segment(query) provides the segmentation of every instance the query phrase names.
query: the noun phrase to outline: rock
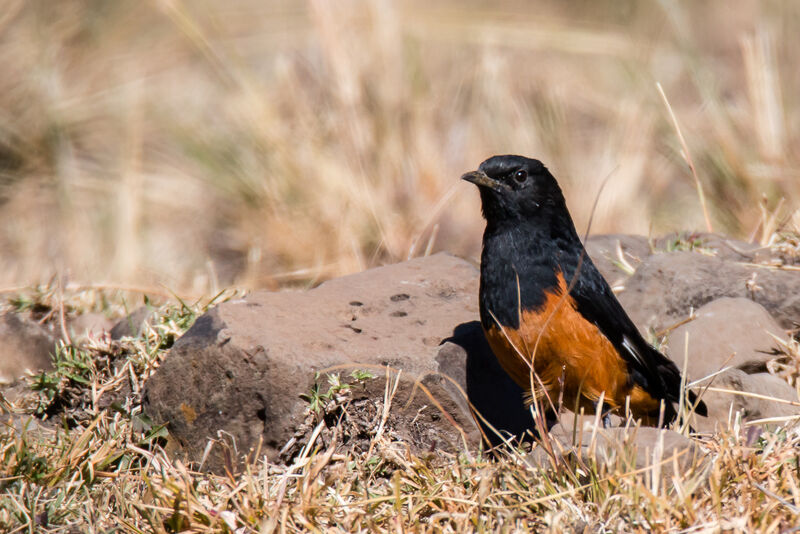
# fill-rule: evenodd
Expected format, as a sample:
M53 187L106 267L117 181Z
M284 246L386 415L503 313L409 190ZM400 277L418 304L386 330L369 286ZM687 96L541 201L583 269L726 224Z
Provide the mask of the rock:
M654 254L666 254L676 252L690 252L719 258L731 262L753 262L759 259L772 259L773 255L768 247L729 238L717 234L701 232L692 233L676 232L653 239L638 235L614 234L589 236L585 244L587 251L595 264L606 279L613 285L615 281L627 279L631 274L620 267L617 249L618 243L623 253L623 257L634 269L645 259Z
M519 436L532 428L532 420L522 401L522 391L501 369L486 342L477 319L478 271L467 262L442 253L333 280L307 292L256 292L245 299L224 303L204 314L176 344L144 389L144 409L154 421L165 422L187 459L200 460L209 438L223 434L231 436L243 453L263 440L263 450L272 461L305 423L306 404L299 395L310 392L316 372L348 372L353 369L368 369L380 377L366 385L365 407L383 392L385 366L403 373L389 423L400 429L425 421L432 426L402 434L413 450L424 450L429 447L458 448L463 441L476 446L481 433L495 445L501 439L495 434ZM800 313L800 274L749 266L693 252L650 254L645 238L623 238L621 246L632 262L634 255L642 261L619 298L638 326L662 328L685 318L690 309L724 296L748 298L772 310L782 326L788 326ZM615 273L612 261L618 237L589 239L590 253L605 272ZM755 356L764 338L756 338L757 345L737 349L737 364L748 371L763 370L763 360ZM742 313L746 320L773 329L765 315L751 307ZM406 405L409 396L430 390L429 403ZM712 360L704 355L691 358L695 373ZM726 383L738 380L747 389L753 380L733 372ZM402 411L404 406L420 410L418 419ZM117 325L121 329L142 320L125 319ZM473 405L481 415L475 425L469 406ZM724 406L709 420L716 426ZM711 321L716 314L703 312L702 321ZM221 457L211 457L209 466L220 465ZM682 348L679 337L672 344Z
M667 254L653 254L645 259L634 274L625 282L625 290L618 295L620 302L643 333L650 329L659 331L687 317L690 311L720 297L742 297L751 299L765 307L781 326L788 329L800 318L800 273L723 261L719 258L691 252L675 252Z
M7 429L13 429L14 434L19 436L24 435L30 440L48 440L53 438L56 434L56 430L50 427L32 415L17 413L5 414L0 415L0 424L4 424Z
M110 335L112 339L117 340L123 337L136 337L140 336L145 326L150 322L154 315L154 311L150 308L146 306L141 306L117 322L110 330Z
M769 314L763 306L746 298L732 298L724 297L713 301L699 308L696 313L697 318L676 328L669 334L667 355L682 369L684 361L685 341L688 334L688 375L691 380L697 380L709 375L727 366L750 373L767 371L766 362L776 358L775 351L779 344L775 337L781 339L785 337L785 333Z
M35 373L52 368L51 354L55 351L55 339L44 329L34 322L9 312L0 316L0 383L7 384L12 382L28 373Z
M645 472L646 476L671 477L674 472L674 457L682 474L692 469L697 469L705 462L702 453L692 440L672 430L649 427L624 427L604 428L590 427L575 433L560 423L551 428L549 445L559 458L570 460L580 459L597 461L601 467L610 470L632 471L637 469L650 468ZM546 446L538 445L528 457L528 461L537 466L546 468L553 465L554 460L546 450Z
M114 325L103 313L85 313L71 318L69 322L69 327L73 342L89 337L97 337L111 330Z
M18 380L9 384L8 383L0 384L0 415L5 415L4 412L16 412L17 410L9 408L9 405L19 405L20 403L24 403L26 396L30 395L31 391L30 385L25 380Z
M765 418L776 418L800 414L800 399L798 399L798 392L784 380L777 376L767 373L755 373L748 375L745 383L746 391L768 398L747 398L743 412L744 418L749 421ZM780 400L789 402L778 402Z
M782 379L767 373L767 363L777 357L774 349L780 345L776 339L785 337L785 333L761 305L748 299L724 297L713 301L698 309L694 320L678 327L669 334L667 355L682 369L684 364L685 340L688 333L688 381L696 381L709 376L726 367L730 369L702 383L694 390L698 392L710 385L709 389L701 393L708 410L708 417L693 416L691 424L697 432L714 432L728 427L735 419L734 414L740 411L743 421L800 414L799 408L783 403L746 395L750 393L797 402L797 396L792 387Z
M701 245L704 249L711 250L714 256L727 262L753 262L757 256L761 251L768 250L769 247L764 247L758 244L745 242L740 240L732 239L716 234L700 233Z
M653 253L691 252L719 258L725 261L744 262L751 262L760 251L768 250L768 247L729 238L716 234L704 232L675 232L652 240Z
M701 394L708 409L708 417L693 415L689 424L698 432L711 433L725 429L735 422L737 412L740 412L742 421L753 421L770 418L783 418L800 414L800 401L794 388L781 378L767 373L748 374L739 369L730 369L713 378L710 384L703 384L709 388ZM779 424L783 421L777 420L774 424ZM755 397L747 394L759 395Z
M177 341L156 373L147 382L144 394L144 409L154 421L168 422L170 434L179 442L189 459L199 460L208 440L223 430L235 438L239 451L245 451L262 439L268 458L274 459L302 422L307 403L298 396L310 391L315 372L367 369L380 376L386 366L403 371L402 376L425 381L447 414L436 423L452 430L453 422L462 427L471 446L479 443L479 433L462 392L467 391L471 401L498 430L513 432L530 426L530 418L521 403L522 393L498 365L477 324L478 271L468 263L443 253L332 280L306 292L256 292L245 299L223 303L197 319L193 327Z
M777 235L773 235L768 246L764 246L757 250L752 261L756 263L764 263L779 266L791 266L800 264L800 237L786 233L782 233Z
M647 238L643 236L616 234L608 235L594 235L589 237L585 244L587 252L595 265L612 287L623 285L625 280L630 277L632 273L621 267L618 248L622 251L623 259L635 270L644 258L651 254L650 245Z

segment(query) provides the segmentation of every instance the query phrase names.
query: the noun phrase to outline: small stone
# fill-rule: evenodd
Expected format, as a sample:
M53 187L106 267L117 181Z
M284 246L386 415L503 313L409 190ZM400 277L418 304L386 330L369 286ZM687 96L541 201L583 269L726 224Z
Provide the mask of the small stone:
M74 317L69 320L69 328L71 333L73 343L89 337L98 337L111 330L113 326L113 322L101 313L90 313L81 314Z
M11 312L0 315L0 384L9 384L28 373L36 373L52 369L52 355L55 350L55 340L53 336L35 322Z
M552 428L549 434L550 446L560 457L569 460L576 457L595 460L607 469L622 469L623 471L644 470L643 475L652 477L657 476L667 481L674 474L675 458L680 472L684 474L693 469L698 471L706 460L699 448L691 439L671 430L648 427L639 427L585 428L576 433L559 423ZM553 460L543 446L538 446L528 457L528 461L535 466L547 468L552 465Z
M701 391L706 385L709 389L702 393L702 398L708 409L708 417L693 415L690 422L692 428L698 432L707 433L717 432L730 427L735 422L737 411L744 422L773 419L772 424L781 424L787 417L800 415L800 400L794 388L781 378L767 373L748 374L739 369L730 369L718 375L695 391ZM764 426L770 423L764 422Z
M682 369L684 364L686 341L688 335L688 376L690 380L697 380L709 375L725 367L740 369L749 373L766 371L766 362L776 358L774 349L780 346L778 340L784 338L786 334L762 305L745 298L719 298L703 306L696 311L696 319L676 328L668 336L668 356Z
M110 333L112 339L117 340L123 337L136 337L140 336L146 326L152 319L154 315L154 311L150 308L146 306L141 306L120 320L111 328Z

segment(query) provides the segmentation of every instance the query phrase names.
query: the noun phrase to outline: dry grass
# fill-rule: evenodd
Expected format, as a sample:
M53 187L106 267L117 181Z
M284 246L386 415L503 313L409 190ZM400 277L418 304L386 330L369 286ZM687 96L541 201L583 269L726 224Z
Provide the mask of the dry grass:
M30 380L34 388L2 406L3 419L12 421L0 431L0 529L4 532L195 532L273 533L302 531L315 532L472 532L517 531L594 532L791 532L800 518L799 426L776 426L758 435L735 424L733 431L699 442L706 463L671 473L634 469L625 450L609 465L586 458L545 469L526 462L523 450L505 449L494 460L482 455L449 455L437 452L422 457L413 455L388 426L374 433L367 449L357 450L339 446L347 431L348 388L337 387L335 393L324 397L324 410L339 414L335 418L308 416L313 428L286 465L271 464L255 453L246 468L235 468L236 448L225 438L215 446L226 446L231 458L227 474L213 475L170 459L167 434L141 413L141 387L172 343L206 306L205 302L191 305L176 302L158 307L155 321L138 337L112 342L107 339L89 339L79 347L60 347L56 371ZM37 310L57 309L67 301L67 318L83 310L76 304L105 302L108 310L121 304L112 292L91 290L60 296L42 289L12 303L34 303ZM796 364L775 370L796 379ZM786 349L799 362L794 344ZM34 414L28 431L21 427ZM52 314L46 321L59 321L58 314Z
M739 2L734 10L723 2L539 2L469 3L375 2L156 0L121 4L80 1L7 0L0 16L0 58L5 69L0 85L0 285L42 283L55 273L83 283L165 284L180 291L204 294L233 283L254 287L315 280L440 249L475 255L481 229L476 194L456 178L493 153L518 152L543 158L561 180L579 227L583 229L600 182L611 173L593 224L593 232L655 233L704 227L695 182L680 152L688 152L705 192L714 229L747 238L759 224L762 193L771 211L782 196L792 208L798 203L798 109L800 49L793 38L800 10L791 2ZM660 82L686 138L684 151L655 86Z
M651 233L705 226L696 190L701 183L715 230L771 244L796 264L798 240L782 229L798 229L800 219L786 217L798 201L799 54L794 36L800 9L790 2L710 2L556 2L487 4L390 2L152 0L148 2L6 0L0 15L0 283L4 287L68 279L105 288L76 291L50 284L13 305L40 311L57 329L63 316L95 310L118 314L125 306L112 286L163 284L182 293L211 294L233 283L256 287L314 280L440 249L475 255L481 229L476 195L456 178L493 153L518 152L543 158L558 176L581 229L602 179L612 173L594 219L593 232ZM799 427L776 428L757 437L735 431L700 443L711 462L707 472L682 472L654 483L624 465L567 464L546 472L526 464L520 451L505 451L500 458L410 455L388 430L371 444L369 454L340 453L313 434L288 467L256 459L247 470L212 476L170 460L165 433L141 412L141 387L171 344L191 323L204 304L164 304L154 325L138 337L116 342L100 339L58 349L58 372L37 377L20 398L0 402L3 418L12 421L0 430L0 531L49 532L518 531L792 531L800 517ZM660 82L686 141L680 143L655 84ZM30 413L55 423L43 430L21 426ZM797 384L797 365L791 362L773 371ZM697 180L685 165L690 155Z

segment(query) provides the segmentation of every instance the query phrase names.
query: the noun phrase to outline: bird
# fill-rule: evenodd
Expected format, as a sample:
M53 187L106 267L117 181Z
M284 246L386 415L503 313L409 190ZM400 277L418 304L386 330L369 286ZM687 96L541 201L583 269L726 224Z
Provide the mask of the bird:
M488 343L501 366L526 393L528 402L544 401L548 427L556 423L559 403L566 408L591 414L601 413L604 428L610 426L610 413L625 415L626 411L644 424L666 426L678 418L675 406L681 399L681 375L675 364L645 340L589 257L577 233L562 192L555 178L541 161L517 155L500 155L484 160L476 171L466 173L461 178L478 186L485 225L482 243L479 291L480 322ZM707 416L706 404L689 390L685 398L696 414Z

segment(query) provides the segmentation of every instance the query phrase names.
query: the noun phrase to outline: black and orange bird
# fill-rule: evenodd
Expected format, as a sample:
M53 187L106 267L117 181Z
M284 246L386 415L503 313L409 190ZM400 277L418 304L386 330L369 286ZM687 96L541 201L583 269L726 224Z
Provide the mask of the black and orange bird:
M679 402L682 378L675 364L645 341L587 254L576 231L561 190L553 176L540 161L519 156L493 156L483 162L477 171L464 174L462 178L478 186L486 225L482 246L479 303L481 324L490 346L502 367L533 399L548 399L548 422L553 423L555 403L560 400L569 409L583 408L586 413L595 413L602 395L602 413L604 425L610 425L609 412L622 413L628 406L631 414L649 424L659 421L663 404L663 423L669 423L678 416L674 404ZM697 414L706 415L706 405L688 391L688 401Z

